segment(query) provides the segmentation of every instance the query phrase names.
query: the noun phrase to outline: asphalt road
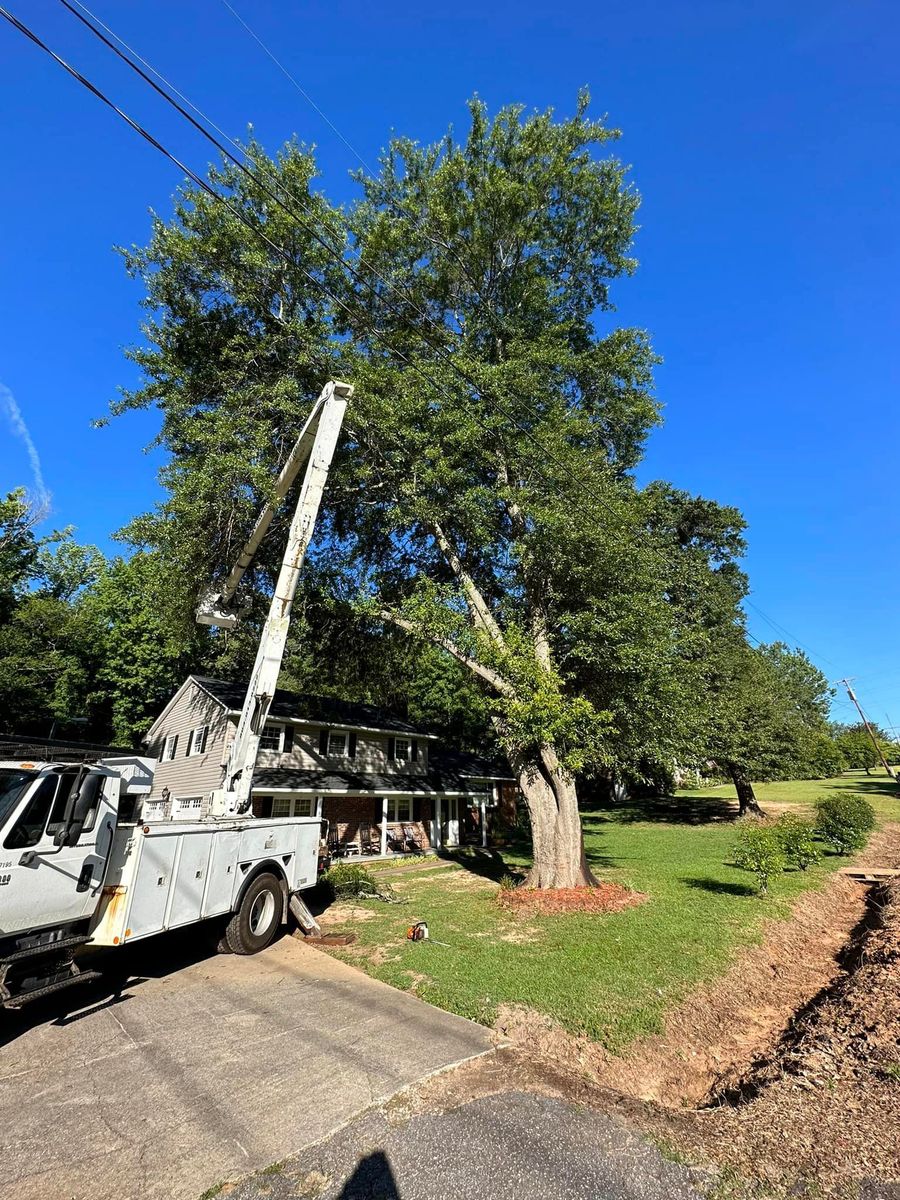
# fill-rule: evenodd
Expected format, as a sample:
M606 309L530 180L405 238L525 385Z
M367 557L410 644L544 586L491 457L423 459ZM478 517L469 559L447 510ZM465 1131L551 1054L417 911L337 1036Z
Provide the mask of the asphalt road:
M700 1200L701 1174L664 1157L655 1147L634 1135L622 1121L557 1098L514 1091L480 1098L447 1111L420 1114L398 1122L389 1111L369 1112L332 1137L264 1175L245 1180L229 1194L229 1200L284 1200L310 1196L320 1200L522 1200L523 1196L547 1200Z
M324 1137L372 1105L431 1072L485 1052L491 1046L489 1031L385 986L289 937L257 956L197 956L197 933L156 939L129 949L132 961L109 959L122 972L127 965L143 972L127 980L117 995L93 993L78 997L82 1009L68 1012L62 1003L0 1016L0 1140L0 1196L26 1200L155 1200L193 1200L221 1181L263 1168Z

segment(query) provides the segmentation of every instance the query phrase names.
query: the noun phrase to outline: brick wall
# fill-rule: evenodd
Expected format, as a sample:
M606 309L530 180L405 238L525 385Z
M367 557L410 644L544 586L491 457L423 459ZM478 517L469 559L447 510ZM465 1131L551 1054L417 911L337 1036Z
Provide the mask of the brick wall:
M362 852L380 853L381 836L382 798L324 796L322 816L330 822L330 838L336 835L341 842L352 841L363 841ZM401 825L412 829L418 846L423 850L431 847L432 800L426 797L415 801L416 820L408 822L389 823L390 830L401 837Z

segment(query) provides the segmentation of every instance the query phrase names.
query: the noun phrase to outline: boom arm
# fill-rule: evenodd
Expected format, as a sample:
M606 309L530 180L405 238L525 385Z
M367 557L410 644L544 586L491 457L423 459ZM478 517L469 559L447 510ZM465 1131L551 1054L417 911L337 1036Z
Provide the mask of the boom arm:
M204 598L197 612L198 622L232 629L239 618L228 606L243 575L251 563L278 507L305 462L306 469L282 562L235 735L229 751L222 788L213 794L212 812L216 815L242 814L250 808L253 777L260 737L267 719L282 663L298 579L311 538L346 407L354 389L348 384L333 380L324 387L278 478L273 499L264 506L238 560L220 589Z

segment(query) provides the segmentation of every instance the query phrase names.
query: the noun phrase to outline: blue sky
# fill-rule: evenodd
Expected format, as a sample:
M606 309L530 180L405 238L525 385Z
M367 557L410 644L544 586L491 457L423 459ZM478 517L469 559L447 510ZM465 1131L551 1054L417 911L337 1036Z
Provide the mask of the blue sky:
M900 92L896 85L900 11L892 2L640 0L617 3L374 4L231 0L361 156L371 162L391 129L428 141L466 119L464 100L476 91L493 107L512 101L571 112L578 86L588 84L596 110L624 131L618 149L644 198L636 252L642 266L615 294L622 322L647 328L664 360L656 380L667 423L652 439L640 478L658 477L741 508L748 519L751 602L811 651L828 676L855 675L859 696L875 721L900 724L900 669L895 532L900 345L896 280L900 266ZM31 432L54 503L49 525L75 524L79 538L110 549L109 533L155 501L159 452L145 452L158 426L153 413L129 415L98 431L90 427L120 387L136 379L121 350L139 336L141 289L127 279L112 246L146 241L150 208L168 214L176 170L4 22L0 31L0 128L4 129L0 255L0 382L13 392ZM91 8L234 136L251 124L270 150L293 133L318 145L324 185L334 200L351 196L354 155L256 45L220 0L93 0ZM196 168L204 169L210 149L53 0L9 0L12 10ZM31 481L27 448L0 414L0 489ZM748 627L762 641L780 634L752 607ZM834 714L850 717L845 699Z

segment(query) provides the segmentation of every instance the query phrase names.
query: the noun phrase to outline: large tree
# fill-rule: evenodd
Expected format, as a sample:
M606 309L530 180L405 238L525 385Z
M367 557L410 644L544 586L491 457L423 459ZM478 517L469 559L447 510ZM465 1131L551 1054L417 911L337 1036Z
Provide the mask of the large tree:
M128 534L194 587L229 564L301 421L305 407L328 377L339 373L356 384L311 566L327 583L337 627L310 606L298 613L298 629L313 630L340 655L342 639L331 634L351 611L357 624L348 652L360 654L378 628L386 659L402 661L398 631L430 651L430 682L414 703L436 712L450 704L445 674L434 668L438 649L484 698L480 705L513 763L532 819L535 885L568 886L592 881L584 854L574 775L640 757L660 764L696 741L690 699L719 626L740 627L732 560L740 550L740 520L734 513L664 488L639 492L631 475L659 413L651 389L654 357L643 330L615 327L611 287L636 267L631 252L638 198L621 163L606 152L617 133L589 117L584 95L570 120L508 107L492 118L474 101L467 136L424 147L401 138L391 142L374 177L360 177L361 199L342 214L314 189L313 157L293 143L273 162L251 145L254 180L228 165L210 173L214 186L231 197L231 211L195 188L181 191L172 221L156 219L149 246L127 252L128 266L147 286L147 343L134 352L145 381L116 408L159 406L168 497L159 510L133 523ZM208 649L217 663L243 668L284 535L283 516L238 599L251 609L251 633L216 637ZM302 685L312 660L295 638L284 676ZM324 687L349 686L346 671L323 671ZM379 688L370 663L358 670Z

